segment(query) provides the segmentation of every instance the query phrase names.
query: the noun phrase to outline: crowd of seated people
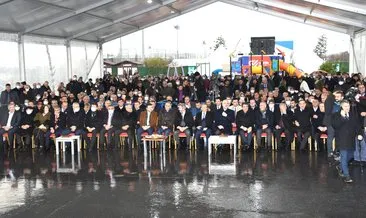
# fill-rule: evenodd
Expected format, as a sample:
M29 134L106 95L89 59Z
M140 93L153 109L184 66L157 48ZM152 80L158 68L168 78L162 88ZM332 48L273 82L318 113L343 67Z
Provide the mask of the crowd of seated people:
M47 81L43 83L27 84L26 82L16 83L14 89L7 83L1 94L0 132L7 143L0 139L0 145L6 149L30 149L33 143L37 149L49 151L53 142L52 137L74 134L82 136L89 151L96 150L97 144L102 148L115 149L121 145L120 134L126 134L127 146L131 149L133 145L141 146L142 135L160 134L170 136L177 144L180 149L188 149L192 140L201 150L206 147L205 143L211 135L239 135L242 150L252 150L255 146L257 151L272 151L274 142L279 150L288 150L294 139L298 148L303 151L309 150L312 145L309 141L316 142L320 151L325 149L331 157L334 151L333 140L337 134L334 122L334 114L339 113L345 94L352 88L356 87L354 99L351 103L352 112L356 118L358 131L364 127L363 119L366 115L366 101L364 81L361 74L350 75L346 73L334 75L317 72L302 78L290 77L279 73L269 76L252 75L231 77L213 76L209 78L196 73L190 76L171 77L159 76L149 76L142 78L137 74L129 77L106 75L102 78L85 82L75 76L65 85L62 83L53 91ZM323 146L324 134L328 138Z

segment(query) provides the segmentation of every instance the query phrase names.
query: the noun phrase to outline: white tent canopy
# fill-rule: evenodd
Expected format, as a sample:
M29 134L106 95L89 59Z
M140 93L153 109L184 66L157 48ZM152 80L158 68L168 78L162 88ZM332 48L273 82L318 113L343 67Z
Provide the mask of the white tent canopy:
M50 60L54 52L64 45L65 61L66 68L61 66L59 72L63 72L68 80L75 72L75 62L73 54L76 50L85 50L85 65L81 71L85 71L84 77L89 76L88 72L95 71L95 65L99 72L99 76L103 75L103 43L110 41L154 25L216 2L222 2L266 14L350 35L352 39L351 66L352 71L366 69L365 43L361 43L365 36L361 34L366 30L366 5L364 0L252 0L148 0L50 0L0 0L0 33L0 40L13 41L17 46L19 65L18 69L20 81L31 78L28 74L29 64L23 55L32 49L27 45L28 42L46 44L51 46L42 62L51 62L47 67L51 72L53 64ZM81 48L74 44L82 42ZM93 50L90 54L86 51Z

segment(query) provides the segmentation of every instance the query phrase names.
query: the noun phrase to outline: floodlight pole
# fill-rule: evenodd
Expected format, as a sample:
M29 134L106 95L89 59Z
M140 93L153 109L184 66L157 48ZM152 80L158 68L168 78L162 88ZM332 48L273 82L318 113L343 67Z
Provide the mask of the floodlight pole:
M24 36L23 36L19 34L18 37L18 51L19 67L20 79L21 81L25 81L26 79L25 62L24 44Z
M145 58L145 40L144 33L144 29L142 29L142 62L144 62Z
M70 41L66 41L66 46L67 62L67 75L68 79L71 79L72 77L72 63L71 50Z

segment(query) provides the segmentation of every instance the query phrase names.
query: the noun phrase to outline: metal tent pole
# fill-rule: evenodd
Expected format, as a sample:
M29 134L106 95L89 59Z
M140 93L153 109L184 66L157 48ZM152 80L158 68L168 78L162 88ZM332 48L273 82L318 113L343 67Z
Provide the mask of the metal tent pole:
M25 62L24 44L24 36L23 36L19 34L18 37L18 51L19 67L20 79L21 81L25 81L26 79Z
M70 41L67 41L66 44L67 61L67 79L71 79L72 77L72 63L71 50Z
M100 63L100 78L103 78L104 74L104 66L103 51L103 44L101 43L100 42L99 47Z

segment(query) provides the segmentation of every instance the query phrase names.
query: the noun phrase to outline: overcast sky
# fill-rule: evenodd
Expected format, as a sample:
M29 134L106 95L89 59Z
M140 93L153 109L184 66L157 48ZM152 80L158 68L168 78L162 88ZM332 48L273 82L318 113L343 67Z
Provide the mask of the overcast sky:
M176 31L173 26L180 25L179 36L179 52L204 52L202 42L205 41L211 46L216 38L221 35L225 38L229 50L233 50L238 41L241 39L239 50L244 53L249 53L249 47L250 37L259 36L275 36L277 41L294 40L294 52L295 62L298 67L308 72L317 69L322 61L312 52L315 46L319 37L324 33L328 38L328 46L329 54L336 53L349 50L349 36L344 34L339 33L267 15L219 2L184 15L146 29L145 30L145 54L149 54L149 47L156 50L163 50L176 51ZM124 52L136 53L141 53L142 49L141 31L135 33L122 38L122 47ZM119 54L120 41L118 39L104 44L104 54Z

